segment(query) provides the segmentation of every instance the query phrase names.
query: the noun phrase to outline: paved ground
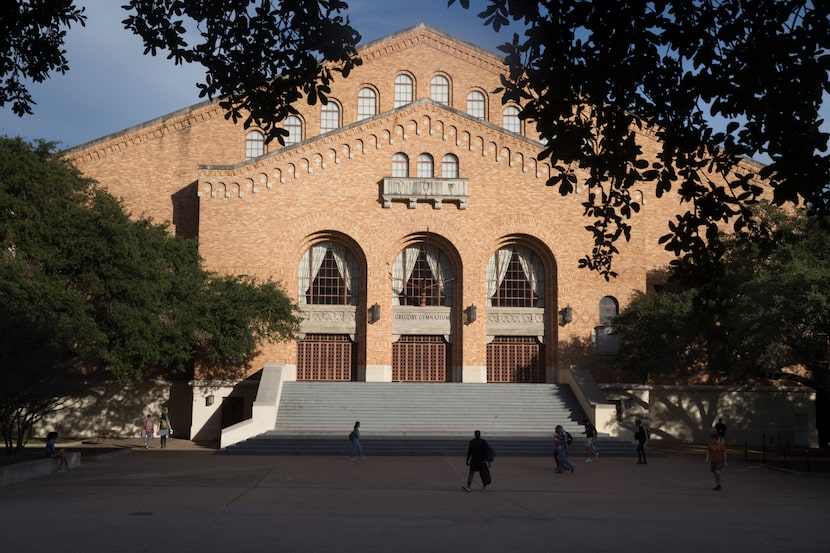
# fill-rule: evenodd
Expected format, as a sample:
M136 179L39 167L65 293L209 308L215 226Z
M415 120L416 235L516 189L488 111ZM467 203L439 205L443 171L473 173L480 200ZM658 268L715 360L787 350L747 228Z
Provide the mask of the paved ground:
M640 466L632 459L601 459L590 465L577 458L575 474L554 475L550 458L498 458L492 466L494 482L489 493L461 491L467 473L462 457L379 457L356 463L334 457L260 457L220 456L182 440L172 440L168 450L138 448L129 454L86 463L74 470L0 488L0 517L3 527L3 551L14 553L53 551L186 552L323 551L368 552L615 552L625 551L718 552L830 552L830 478L800 476L744 463L741 458L733 458L724 475L724 491L716 493L702 456L675 452Z

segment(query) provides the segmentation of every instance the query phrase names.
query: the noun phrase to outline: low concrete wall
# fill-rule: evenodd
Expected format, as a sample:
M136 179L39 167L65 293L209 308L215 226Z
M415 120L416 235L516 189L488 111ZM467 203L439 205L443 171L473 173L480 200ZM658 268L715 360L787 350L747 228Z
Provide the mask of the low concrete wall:
M52 458L44 458L2 466L0 466L0 487L15 484L20 482L54 473L58 470L59 460ZM80 466L81 462L81 452L66 452L67 460L70 469Z
M227 428L221 430L220 447L224 448L274 428L277 417L279 404L282 390L284 372L282 364L267 363L264 368L255 400L253 404L251 418L240 422Z
M763 439L773 437L777 444L787 442L794 447L818 447L815 408L815 393L811 388L783 386L664 386L612 384L599 385L609 400L618 405L621 436L633 436L635 419L640 418L649 426L652 439L686 443L705 443L720 417L727 426L726 441L730 444L760 445Z

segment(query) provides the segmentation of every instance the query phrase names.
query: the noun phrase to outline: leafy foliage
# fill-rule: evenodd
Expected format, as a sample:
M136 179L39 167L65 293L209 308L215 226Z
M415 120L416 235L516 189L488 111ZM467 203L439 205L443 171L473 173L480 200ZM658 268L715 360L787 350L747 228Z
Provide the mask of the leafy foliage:
M254 125L262 129L268 142L276 137L281 144L287 132L276 125L289 115L298 113L292 104L305 96L309 104L326 101L335 72L347 77L353 67L359 64L355 48L361 37L340 14L348 5L340 0L284 0L277 2L255 0L227 0L220 2L190 2L182 0L132 0L125 8L132 14L124 21L125 27L143 38L146 53L154 55L165 49L176 63L199 63L206 68L205 82L198 84L201 96L220 97L220 104L234 123L243 118L245 128Z
M722 234L718 239L723 254L717 272L702 273L698 268L679 265L672 270L672 289L655 294L637 296L614 321L614 331L622 340L619 362L630 369L639 369L644 380L669 375L676 381L686 371L689 378L704 375L715 379L724 377L733 382L762 378L802 384L824 392L830 391L830 234L826 222L817 216L808 216L802 211L791 216L763 201L755 208L753 218L760 223L744 236Z
M616 240L630 237L631 217L641 209L634 190L645 184L653 186L658 197L675 188L689 211L669 222L669 232L660 241L677 254L698 255L726 222L742 232L752 215L748 208L762 194L755 177L769 180L776 204L803 202L818 213L830 212L830 157L827 153L828 134L821 131L819 110L830 89L830 4L808 0L710 0L697 2L667 0L606 3L583 0L562 0L544 3L521 0L488 0L479 17L496 30L515 21L526 30L502 47L510 72L503 80L504 102L515 101L524 106L521 117L534 123L547 144L542 155L555 161L555 171L547 183L566 196L579 186L588 188L583 214L593 220L594 249L579 264L612 278ZM662 143L657 156L643 151L638 138L647 125ZM756 172L739 163L744 157L768 156L772 163ZM459 0L467 8L470 0Z
M124 380L175 375L195 362L207 370L217 367L238 374L256 352L259 342L292 338L299 327L294 305L277 284L238 277L224 277L204 272L195 242L171 236L166 227L144 219L132 220L118 201L51 152L52 144L41 143L33 147L19 139L0 138L0 313L0 423L5 431L19 433L46 410L58 407L60 399L79 392L76 377L93 378L99 375Z
M0 10L0 28L4 29L0 37L0 108L10 102L14 113L20 116L32 113L31 105L35 104L25 81L42 82L53 72L65 73L69 68L62 48L66 32L74 23L85 25L84 8L77 9L72 0L32 0L26 1L18 0Z

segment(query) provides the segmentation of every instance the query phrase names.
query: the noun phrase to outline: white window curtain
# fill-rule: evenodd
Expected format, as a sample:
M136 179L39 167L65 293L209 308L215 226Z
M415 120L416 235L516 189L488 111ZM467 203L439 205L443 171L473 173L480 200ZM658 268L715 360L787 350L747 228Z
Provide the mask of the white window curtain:
M331 250L340 275L344 280L347 291L353 291L352 285L349 258L349 253L344 246L337 244L331 244Z
M306 295L320 268L324 259L326 253L331 245L331 242L324 242L309 248L301 258L299 266L299 304L307 304Z
M512 256L513 252L512 248L502 248L493 254L488 261L486 272L487 293L489 305L493 307L493 299L507 272Z
M396 258L393 264L392 278L393 300L393 305L401 305L400 296L403 292L404 288L414 269L417 258L421 247L415 246L413 247L408 247L401 251Z
M445 305L451 305L451 271L448 261L441 251L434 248L430 248L426 250L426 258L434 279L438 281L440 291L445 297Z
M516 252L525 277L531 284L533 292L538 299L538 306L542 306L544 298L544 270L541 264L541 260L533 252L527 248L521 247L517 247Z

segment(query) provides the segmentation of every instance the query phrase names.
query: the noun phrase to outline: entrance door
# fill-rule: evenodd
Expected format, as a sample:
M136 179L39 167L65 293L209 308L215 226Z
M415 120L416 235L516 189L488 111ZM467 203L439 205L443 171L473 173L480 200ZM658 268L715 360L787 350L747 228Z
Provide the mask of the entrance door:
M536 337L528 336L499 336L487 345L487 381L502 383L534 383L545 382L544 349Z
M410 335L401 336L399 340L393 344L393 355L392 380L404 382L446 382L448 373L449 345L442 336L427 336Z
M315 334L307 336L302 340L298 342L297 380L311 381L349 381L353 379L353 372L356 366L354 357L355 349L348 335L335 335Z

